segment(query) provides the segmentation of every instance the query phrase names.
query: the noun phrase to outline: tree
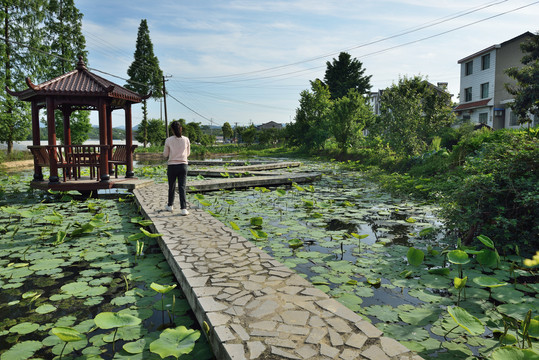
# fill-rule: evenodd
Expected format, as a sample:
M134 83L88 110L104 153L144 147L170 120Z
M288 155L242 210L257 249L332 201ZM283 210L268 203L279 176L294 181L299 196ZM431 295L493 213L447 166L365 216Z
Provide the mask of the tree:
M311 82L311 91L305 90L301 92L300 105L296 110L295 123L288 125L286 129L287 137L287 141L292 145L305 147L308 150L313 150L320 149L329 136L329 116L332 105L328 88L318 79Z
M377 119L375 123L369 130L373 135L379 135L397 153L410 156L419 154L427 149L430 141L444 128L451 125L454 121L451 105L451 95L429 83L419 75L411 78L406 77L399 79L398 85L394 84L383 92L381 99L381 114Z
M370 81L372 75L366 76L364 74L366 69L362 69L362 63L356 59L351 59L351 55L345 52L340 52L338 59L334 58L332 63L326 62L327 68L325 73L324 82L328 87L331 95L331 99L338 99L347 95L349 89L353 89L362 95L368 94L371 88Z
M339 148L343 152L349 148L356 142L358 138L362 136L362 131L365 126L373 116L371 109L366 103L365 98L353 89L349 89L348 94L339 99L335 100L330 116L331 120L331 132L335 138Z
M44 56L47 52L47 48L43 43L43 30L41 26L45 9L45 1L37 0L29 2L21 0L11 0L3 1L0 9L1 31L2 41L0 45L0 56L2 68L0 74L0 141L7 143L7 154L11 153L13 149L13 142L25 139L30 132L31 126L30 106L27 102L19 101L6 93L5 86L14 91L25 87L25 77L30 76L38 79L42 79Z
M166 138L165 123L160 119L150 119L148 122L148 142L152 145L156 146L164 144Z
M46 67L45 76L47 80L60 76L74 69L80 55L87 64L87 55L85 38L82 32L82 19L83 15L76 7L73 0L50 0L48 6L48 10L45 22L45 27L47 43L51 53L55 55L49 58ZM79 110L73 112L70 117L71 142L75 144L81 144L89 138L89 134L91 130L89 111L83 111ZM55 121L57 137L65 143L63 131L63 114L59 111L55 111Z
M230 139L231 139L234 133L232 128L230 124L227 122L225 122L222 127L223 136L223 140L224 142L227 138Z
M520 68L514 67L507 69L506 72L510 77L516 80L516 86L506 84L507 91L514 96L514 101L510 106L513 111L517 114L520 123L531 123L532 119L529 114L539 117L539 32L520 45L522 52L525 53L521 61L524 66Z
M243 130L241 134L243 142L247 143L247 145L249 145L253 144L256 140L257 134L257 130L253 124L251 124L251 125Z
M153 51L153 45L150 38L149 31L146 19L142 19L138 31L136 43L136 49L134 55L134 60L128 69L127 73L129 78L125 87L140 94L146 94L151 92L154 99L162 98L162 89L163 73L159 66L159 62ZM147 107L146 98L142 102L143 118L139 127L137 140L143 143L145 148L148 141L148 132Z

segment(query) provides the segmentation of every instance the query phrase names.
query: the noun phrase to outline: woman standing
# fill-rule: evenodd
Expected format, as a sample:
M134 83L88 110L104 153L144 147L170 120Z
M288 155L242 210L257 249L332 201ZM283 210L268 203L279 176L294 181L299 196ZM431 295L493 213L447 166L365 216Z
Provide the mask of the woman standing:
M186 185L188 166L188 161L187 159L190 154L190 142L188 138L182 135L182 125L177 121L173 121L170 126L173 133L174 134L166 139L164 148L163 155L168 158L168 164L167 173L169 189L168 194L168 202L165 208L168 211L173 211L174 196L176 185L176 180L178 180L180 205L181 210L180 214L185 216L189 214L186 204Z

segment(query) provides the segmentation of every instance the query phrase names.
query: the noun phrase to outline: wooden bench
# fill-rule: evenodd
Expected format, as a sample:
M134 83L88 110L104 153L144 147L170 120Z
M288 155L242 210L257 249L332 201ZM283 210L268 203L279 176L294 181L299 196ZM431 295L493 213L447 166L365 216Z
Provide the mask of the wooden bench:
M111 164L115 166L114 172L115 178L118 178L118 166L121 165L127 165L127 145L113 145L114 149L112 157L109 161L109 164ZM132 152L136 149L137 145L132 145L132 147L130 151Z
M50 161L51 151L54 152L53 157L56 161L55 160L57 169L62 169L63 177L65 183L68 177L70 180L73 174L77 180L77 175L76 171L72 171L74 165L69 159L64 156L61 150L58 152L56 147L48 146L28 146L31 152L34 157L34 165L42 167L51 167Z

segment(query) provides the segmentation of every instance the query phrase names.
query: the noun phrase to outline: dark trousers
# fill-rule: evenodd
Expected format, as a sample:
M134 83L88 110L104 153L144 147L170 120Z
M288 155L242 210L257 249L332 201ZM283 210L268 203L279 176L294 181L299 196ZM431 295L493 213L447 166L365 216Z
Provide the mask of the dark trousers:
M168 165L167 171L168 183L169 187L168 198L168 205L172 206L174 202L174 198L176 185L176 180L178 180L179 189L180 209L186 209L186 184L188 168L188 164L177 164L175 165Z

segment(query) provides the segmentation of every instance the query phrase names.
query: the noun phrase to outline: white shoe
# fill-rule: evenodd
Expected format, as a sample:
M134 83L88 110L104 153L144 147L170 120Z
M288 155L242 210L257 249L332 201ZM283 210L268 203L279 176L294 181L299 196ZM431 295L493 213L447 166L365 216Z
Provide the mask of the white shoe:
M181 214L183 216L185 216L189 214L188 210L186 209L181 209L180 215Z
M165 207L166 212L167 211L168 211L172 212L174 209L172 205L171 206L167 205Z

